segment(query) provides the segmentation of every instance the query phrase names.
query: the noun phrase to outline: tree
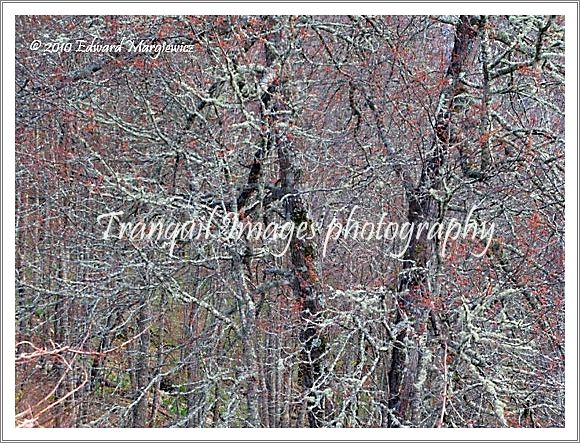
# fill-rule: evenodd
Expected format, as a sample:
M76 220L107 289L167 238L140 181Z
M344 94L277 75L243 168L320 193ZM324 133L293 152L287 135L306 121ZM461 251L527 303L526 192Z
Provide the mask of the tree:
M26 426L245 427L376 427L563 426L564 402L564 19L558 16L98 16L18 16L16 23L16 190L17 424ZM383 220L395 226L461 222L473 230L447 238L421 231L415 236L380 237L377 230ZM79 51L80 40L109 50ZM33 52L31 40L55 43ZM195 237L180 236L186 223Z

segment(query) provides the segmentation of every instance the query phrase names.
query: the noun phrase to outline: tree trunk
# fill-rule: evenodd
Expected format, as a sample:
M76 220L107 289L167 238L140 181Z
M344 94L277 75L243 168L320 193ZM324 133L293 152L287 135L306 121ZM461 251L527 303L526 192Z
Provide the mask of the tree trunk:
M413 391L415 384L419 354L418 344L416 335L418 330L426 327L427 316L419 302L429 298L427 279L429 260L437 255L436 243L432 240L427 239L427 233L424 230L419 238L413 237L404 257L404 263L399 282L399 309L397 315L397 322L408 319L415 329L403 328L396 338L392 354L389 375L389 399L388 404L391 411L389 426L396 427L403 425L409 419L408 414L412 399L418 397L419 393ZM478 33L478 19L462 15L455 31L455 38L450 62L446 74L448 85L441 90L435 124L435 133L431 149L426 157L418 185L414 187L407 186L407 199L408 203L407 220L412 225L436 220L439 215L439 204L430 191L440 189L449 145L455 139L450 125L453 100L460 83L460 75L463 71Z

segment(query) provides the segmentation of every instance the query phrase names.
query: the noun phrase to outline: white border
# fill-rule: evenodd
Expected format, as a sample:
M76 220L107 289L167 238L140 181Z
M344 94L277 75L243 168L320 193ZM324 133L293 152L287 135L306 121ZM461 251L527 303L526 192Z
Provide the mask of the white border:
M577 87L578 81L577 58L578 27L575 3L546 2L542 3L371 3L201 3L4 3L2 24L3 40L3 162L2 166L3 252L3 273L2 292L4 299L2 324L3 364L2 372L4 391L2 402L4 428L2 438L13 440L48 439L77 441L97 438L109 440L130 439L211 440L237 439L264 440L301 439L414 440L422 439L441 440L575 440L578 419L577 402L578 369L577 364L577 280L578 265L577 234L578 227L577 110ZM24 14L71 15L133 14L156 15L183 14L211 14L215 15L242 14L365 14L381 15L414 14L418 12L425 15L456 14L555 14L566 15L566 275L566 428L557 429L282 429L19 429L10 427L14 422L14 330L14 279L15 235L14 231L15 183L15 111L14 107L15 55L15 15Z

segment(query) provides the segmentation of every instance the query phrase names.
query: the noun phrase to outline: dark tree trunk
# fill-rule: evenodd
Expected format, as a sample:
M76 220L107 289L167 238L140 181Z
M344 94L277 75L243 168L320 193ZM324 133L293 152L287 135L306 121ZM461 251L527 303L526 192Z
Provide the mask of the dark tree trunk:
M437 254L435 240L429 240L424 230L419 238L413 237L404 256L403 270L399 279L399 308L397 314L397 323L408 318L415 329L403 328L396 338L391 358L389 374L389 396L388 405L391 411L389 426L394 427L400 426L407 420L411 402L419 393L413 392L417 369L418 351L415 334L417 329L424 327L417 322L426 322L428 317L417 302L429 297L427 281L429 259ZM425 159L419 182L415 187L406 186L408 207L407 221L412 224L435 221L439 215L439 203L433 196L430 190L440 190L448 147L454 140L453 129L450 124L454 97L460 84L460 74L464 69L478 32L479 19L461 16L455 31L455 38L450 62L446 74L448 85L441 92L434 128L435 132L431 149Z

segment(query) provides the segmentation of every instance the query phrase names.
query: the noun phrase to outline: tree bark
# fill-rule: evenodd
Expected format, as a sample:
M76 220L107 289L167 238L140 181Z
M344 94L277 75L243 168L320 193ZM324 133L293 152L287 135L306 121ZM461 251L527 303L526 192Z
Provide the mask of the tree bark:
M389 427L397 427L403 425L407 419L412 398L419 394L413 392L416 376L419 353L416 333L417 329L426 326L427 317L417 302L429 297L427 280L429 261L437 253L435 241L428 239L424 230L419 238L413 237L404 256L403 270L400 275L398 291L399 295L398 303L397 322L409 319L415 330L404 327L396 337L391 358L389 374L389 398L388 405L391 411ZM440 190L449 146L454 139L451 117L453 100L460 84L460 74L463 72L478 32L479 19L466 16L461 16L456 28L451 60L445 75L447 84L440 93L434 128L435 132L431 148L426 157L419 183L414 187L407 187L407 221L413 225L436 220L439 214L439 202L433 197L431 190Z

